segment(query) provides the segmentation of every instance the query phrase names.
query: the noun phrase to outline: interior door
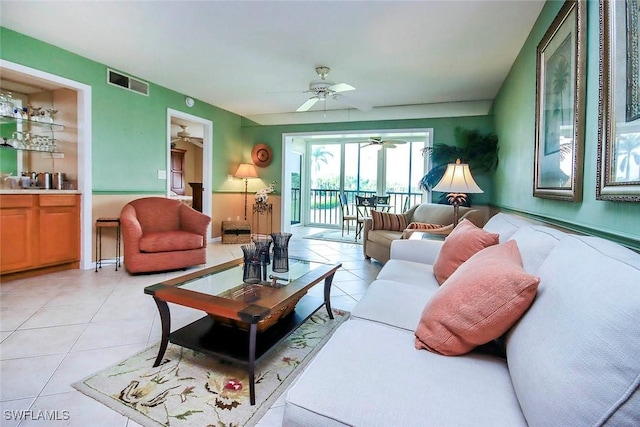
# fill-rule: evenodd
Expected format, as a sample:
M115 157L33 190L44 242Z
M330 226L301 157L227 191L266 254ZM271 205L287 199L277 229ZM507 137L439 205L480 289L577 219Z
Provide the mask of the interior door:
M170 182L170 190L179 195L185 195L184 162L184 158L186 150L178 149L171 149L171 159Z

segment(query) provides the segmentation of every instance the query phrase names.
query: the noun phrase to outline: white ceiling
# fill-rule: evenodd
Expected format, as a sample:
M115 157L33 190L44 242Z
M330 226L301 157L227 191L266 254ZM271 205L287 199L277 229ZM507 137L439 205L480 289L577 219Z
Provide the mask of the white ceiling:
M543 5L544 0L448 1L39 1L2 1L0 22L2 26L58 46L138 78L155 83L265 124L390 119L486 113L532 27ZM375 107L367 112L351 109L333 100L318 103L307 114L294 112L310 95L304 92L310 81L317 79L314 68L321 65L332 67L328 80L347 83L357 88L348 96Z

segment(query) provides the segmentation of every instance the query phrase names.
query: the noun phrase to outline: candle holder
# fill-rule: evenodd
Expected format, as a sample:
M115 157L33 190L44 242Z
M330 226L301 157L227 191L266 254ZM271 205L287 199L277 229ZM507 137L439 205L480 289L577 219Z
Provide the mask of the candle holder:
M249 245L242 245L241 248L243 251L244 260L243 271L243 282L249 284L257 284L261 283L262 272L261 253L259 249L253 244Z
M274 247L273 252L273 263L272 270L275 272L289 272L288 253L288 247L289 241L292 236L292 233L271 233L272 238Z
M260 258L262 269L262 280L266 281L267 275L267 265L269 265L271 261L270 258L270 249L272 241L271 236L254 236L253 239L254 244L260 253Z

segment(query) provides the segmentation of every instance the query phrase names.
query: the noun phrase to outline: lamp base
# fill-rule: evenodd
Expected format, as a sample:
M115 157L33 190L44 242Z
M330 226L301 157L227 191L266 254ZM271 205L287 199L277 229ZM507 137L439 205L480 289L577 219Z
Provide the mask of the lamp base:
M454 228L458 225L459 219L459 205L466 203L467 195L463 193L449 193L446 198L453 207L454 211L454 220L453 224Z

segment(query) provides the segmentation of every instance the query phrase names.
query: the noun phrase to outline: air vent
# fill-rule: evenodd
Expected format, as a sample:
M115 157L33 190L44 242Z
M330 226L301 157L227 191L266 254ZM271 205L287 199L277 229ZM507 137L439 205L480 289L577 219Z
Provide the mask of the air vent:
M134 78L115 71L110 69L108 69L107 83L124 88L132 91L138 93L148 96L149 88L148 83L142 81Z

